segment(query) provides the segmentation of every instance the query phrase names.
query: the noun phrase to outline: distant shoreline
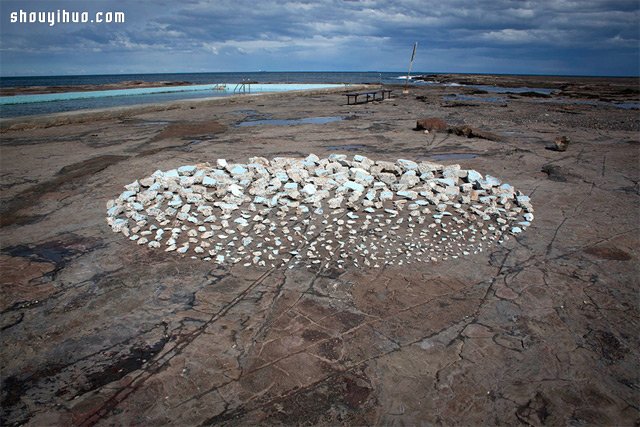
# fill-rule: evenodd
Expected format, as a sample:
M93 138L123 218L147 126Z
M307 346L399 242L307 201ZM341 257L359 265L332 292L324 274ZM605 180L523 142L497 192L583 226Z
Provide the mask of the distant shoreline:
M486 93L502 93L508 95L547 98L552 97L579 100L583 102L605 102L619 104L627 103L636 104L640 103L640 89L638 78L608 77L520 76L516 75L442 74L412 74L412 87L427 85L461 86L467 91L467 95ZM34 79L31 86L0 89L0 95L27 95L108 90L168 87L175 87L206 82L207 84L221 83L223 78L227 78L226 84L234 84L233 80L244 80L248 75L224 76L219 74L189 75L181 75L182 79L170 80L165 74L153 76L137 75L135 80L115 81L109 76L96 77L92 83L91 77L75 80L53 78ZM58 108L58 104L36 103L26 109L19 102L17 106L5 106L3 118L21 117L87 110L102 109L112 107L141 105L153 103L177 102L182 100L211 97L203 96L203 92L189 92L189 96L181 93L142 95L138 96L142 102L137 102L138 97L117 97L109 98L105 97L99 98L100 102L79 100L60 101L67 104L80 102L82 106ZM348 84L382 84L390 88L402 88L406 82L400 74L359 73L301 73L297 75L270 73L262 73L261 80L271 82L283 80L302 84L317 83L335 83L342 78L353 80ZM77 84L55 84L60 82Z
M4 96L109 90L140 88L171 87L201 84L203 81L183 80L155 80L150 77L161 77L199 75L221 75L234 73L185 73L183 74L158 74L77 76L79 80L88 80L95 77L96 83L31 85L27 83L19 84L21 80L27 81L52 80L61 79L65 81L75 76L10 77L5 79L5 86L11 80L16 80L17 85L0 87L0 96ZM440 84L483 85L490 85L500 87L523 87L557 89L564 89L568 85L592 84L602 85L605 81L614 83L614 86L622 86L630 88L637 88L640 84L640 77L604 76L572 76L501 74L434 73L413 73L410 81L436 82ZM384 74L383 83L389 85L403 85L405 81L401 77L407 73L345 72L311 73L307 72L275 73L267 72L263 73L237 73L241 76L245 75L252 76L256 74L264 76L274 75L275 79L261 79L261 83L285 83L281 76L297 75L320 74L337 78L342 75L351 77L359 75L366 76L365 81L360 82L352 81L348 83L365 84L371 84L374 76L378 74ZM109 78L113 79L121 76L136 77L135 79L106 83L98 83L102 79ZM314 83L342 83L325 78ZM209 80L208 84L220 82ZM224 83L234 83L230 81Z

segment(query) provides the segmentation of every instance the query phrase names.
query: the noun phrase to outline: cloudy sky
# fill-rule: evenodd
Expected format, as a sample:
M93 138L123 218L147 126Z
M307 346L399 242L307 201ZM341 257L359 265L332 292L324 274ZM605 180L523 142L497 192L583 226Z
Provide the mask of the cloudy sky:
M414 70L428 72L510 73L596 75L638 75L640 71L640 1L634 0L319 0L312 1L236 0L0 0L0 72L2 76L35 75L241 71L405 71L414 41L419 43ZM87 11L91 20L96 12L123 11L126 23L54 23L11 23L11 12L36 11Z

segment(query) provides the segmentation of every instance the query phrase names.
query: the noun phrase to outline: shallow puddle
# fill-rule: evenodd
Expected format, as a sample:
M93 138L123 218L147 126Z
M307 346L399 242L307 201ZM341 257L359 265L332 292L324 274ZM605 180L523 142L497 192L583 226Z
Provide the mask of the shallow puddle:
M239 127L256 126L263 125L284 126L288 126L306 124L324 124L344 120L344 117L340 116L332 116L330 117L313 117L298 119L271 119L249 120L242 121L235 126Z
M456 160L471 159L475 158L479 156L479 154L471 153L443 153L441 154L435 154L427 157L428 159L433 160L439 161L444 160Z
M510 93L514 94L523 93L536 93L544 95L551 95L554 91L554 89L548 88L542 88L520 87L502 87L490 85L469 85L469 87L493 93Z
M153 120L151 121L142 121L134 124L134 126L140 127L149 126L165 126L170 124L172 122L168 121L157 120Z
M369 147L363 144L348 144L344 145L333 145L323 147L330 151L358 151L367 149Z
M614 103L613 106L617 108L628 110L636 110L640 109L640 103L634 102L626 102L624 103Z
M505 98L501 97L486 97L466 95L456 94L454 95L446 95L442 98L446 101L470 101L487 102L498 103L502 102L506 102Z

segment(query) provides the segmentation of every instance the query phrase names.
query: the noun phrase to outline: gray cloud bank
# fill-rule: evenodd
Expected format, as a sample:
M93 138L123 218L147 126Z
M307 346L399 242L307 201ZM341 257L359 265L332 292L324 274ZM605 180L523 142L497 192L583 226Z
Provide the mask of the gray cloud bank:
M1 22L0 54L3 75L27 75L280 70L298 71L313 70L328 71L365 70L396 71L405 69L413 42L420 42L414 69L421 71L601 75L638 75L640 66L639 49L640 4L637 0L523 1L507 0L451 1L411 0L388 1L376 0L351 1L325 0L316 1L196 0L179 1L149 0L99 1L65 1L3 0L0 4ZM127 15L125 24L23 24L9 22L12 11L58 11L123 11Z

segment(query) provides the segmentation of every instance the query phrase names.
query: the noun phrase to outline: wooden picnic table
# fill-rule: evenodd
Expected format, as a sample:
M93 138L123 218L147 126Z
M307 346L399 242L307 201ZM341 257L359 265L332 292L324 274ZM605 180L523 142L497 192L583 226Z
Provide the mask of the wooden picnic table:
M386 94L388 99L389 97L390 99L392 90L388 89L376 89L376 90L348 93L344 94L347 98L347 104L350 105L352 104L351 100L353 99L353 104L358 104L358 97L364 97L364 101L361 103L368 103L369 101L384 100Z

